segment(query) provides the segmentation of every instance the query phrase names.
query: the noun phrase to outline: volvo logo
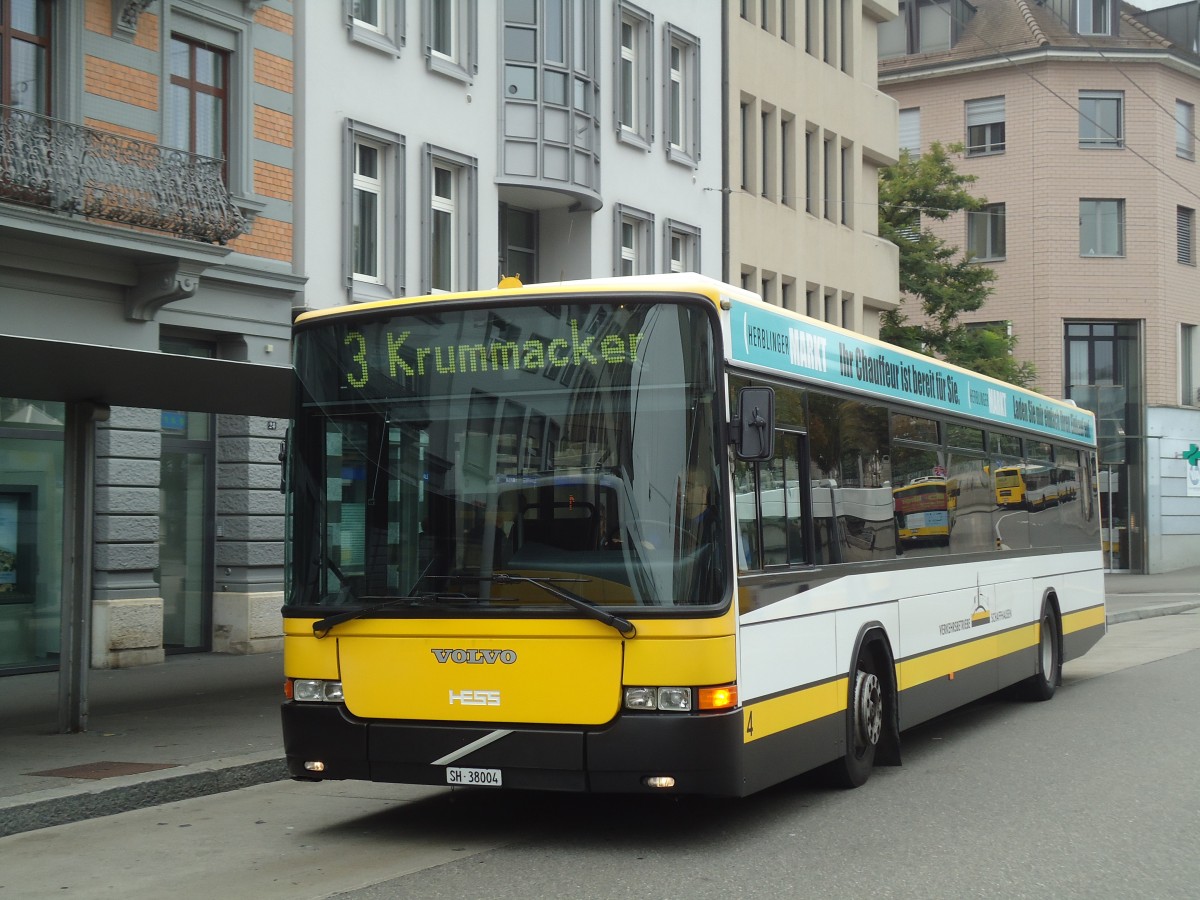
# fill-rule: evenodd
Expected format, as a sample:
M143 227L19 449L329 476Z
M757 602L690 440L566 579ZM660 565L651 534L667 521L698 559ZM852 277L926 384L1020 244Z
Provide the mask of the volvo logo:
M517 659L517 653L510 649L497 650L493 649L453 649L433 648L431 651L439 664L451 663L462 664L494 664L498 662L508 665L514 664Z

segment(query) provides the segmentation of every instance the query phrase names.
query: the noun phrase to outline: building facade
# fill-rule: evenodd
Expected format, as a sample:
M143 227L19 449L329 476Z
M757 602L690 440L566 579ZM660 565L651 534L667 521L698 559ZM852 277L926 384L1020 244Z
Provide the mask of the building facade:
M451 0L416 3L382 0L377 3L307 3L298 8L299 90L304 113L298 145L300 163L298 260L309 280L304 301L310 309L390 297L495 286L503 275L519 276L524 283L674 271L697 271L716 276L721 266L720 6L675 0L647 0L639 5L619 0L508 0L503 3Z
M289 409L288 334L295 311L433 292L487 288L514 274L526 283L690 270L747 285L774 301L869 334L896 300L896 250L875 235L875 171L896 156L896 103L875 88L875 31L896 12L893 3L566 0L0 0L0 458L0 674L71 665L110 667L155 663L171 652L251 652L279 647L285 516L277 457Z
M1156 573L1193 565L1200 546L1200 470L1185 456L1200 436L1199 302L1195 247L1195 212L1200 202L1200 177L1195 156L1195 109L1200 100L1198 4L1191 2L1148 14L1120 2L958 0L930 5L901 0L899 18L880 28L880 84L899 104L901 146L916 154L936 141L964 146L957 168L978 178L970 190L987 200L981 211L953 217L936 230L997 272L994 294L970 320L1008 323L1018 340L1016 354L1036 365L1040 392L1076 401L1098 414L1107 560L1112 568Z
M278 491L278 440L286 424L290 314L304 282L293 266L293 14L291 0L0 0L0 400L0 674L66 666L116 667L157 662L171 651L243 650L277 645L282 582L282 500Z
M722 277L761 294L767 301L855 331L878 337L880 312L895 308L898 301L898 254L895 246L878 236L877 192L879 168L897 161L897 117L895 101L877 88L877 29L896 16L895 0L726 0L727 82L725 147L726 249Z

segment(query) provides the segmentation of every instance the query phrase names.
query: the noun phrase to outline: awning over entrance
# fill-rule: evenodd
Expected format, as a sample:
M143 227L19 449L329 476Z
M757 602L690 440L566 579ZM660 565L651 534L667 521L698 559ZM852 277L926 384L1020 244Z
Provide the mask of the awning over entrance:
M94 420L108 415L104 408L118 406L257 416L290 419L291 369L283 353L280 366L275 366L0 334L0 396L65 402L62 610L59 698L60 732L87 730L87 670L90 657L90 620L94 473Z
M285 418L290 418L292 371L285 356L277 366L14 336L0 334L0 395L48 401L90 401L106 405Z

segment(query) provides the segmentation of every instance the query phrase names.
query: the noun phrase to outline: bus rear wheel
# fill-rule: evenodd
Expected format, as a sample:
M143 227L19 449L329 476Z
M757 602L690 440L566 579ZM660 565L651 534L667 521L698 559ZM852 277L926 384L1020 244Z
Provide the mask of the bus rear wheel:
M885 687L875 669L875 659L865 646L860 652L854 669L847 713L847 751L844 757L835 764L833 774L836 782L847 788L859 787L869 779L874 764L876 752L883 730L885 707Z
M1052 698L1061 679L1062 659L1061 661L1060 639L1061 631L1056 610L1048 603L1043 612L1040 624L1037 651L1037 672L1023 683L1023 693L1031 701L1045 701Z

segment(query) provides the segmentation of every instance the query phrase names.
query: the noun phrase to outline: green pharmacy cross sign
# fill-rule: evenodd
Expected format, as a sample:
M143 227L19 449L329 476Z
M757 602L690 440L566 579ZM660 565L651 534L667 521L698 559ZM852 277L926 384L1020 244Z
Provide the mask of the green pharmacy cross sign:
M1185 467L1186 489L1186 497L1200 498L1200 450L1194 442L1189 449L1180 455L1189 464Z

